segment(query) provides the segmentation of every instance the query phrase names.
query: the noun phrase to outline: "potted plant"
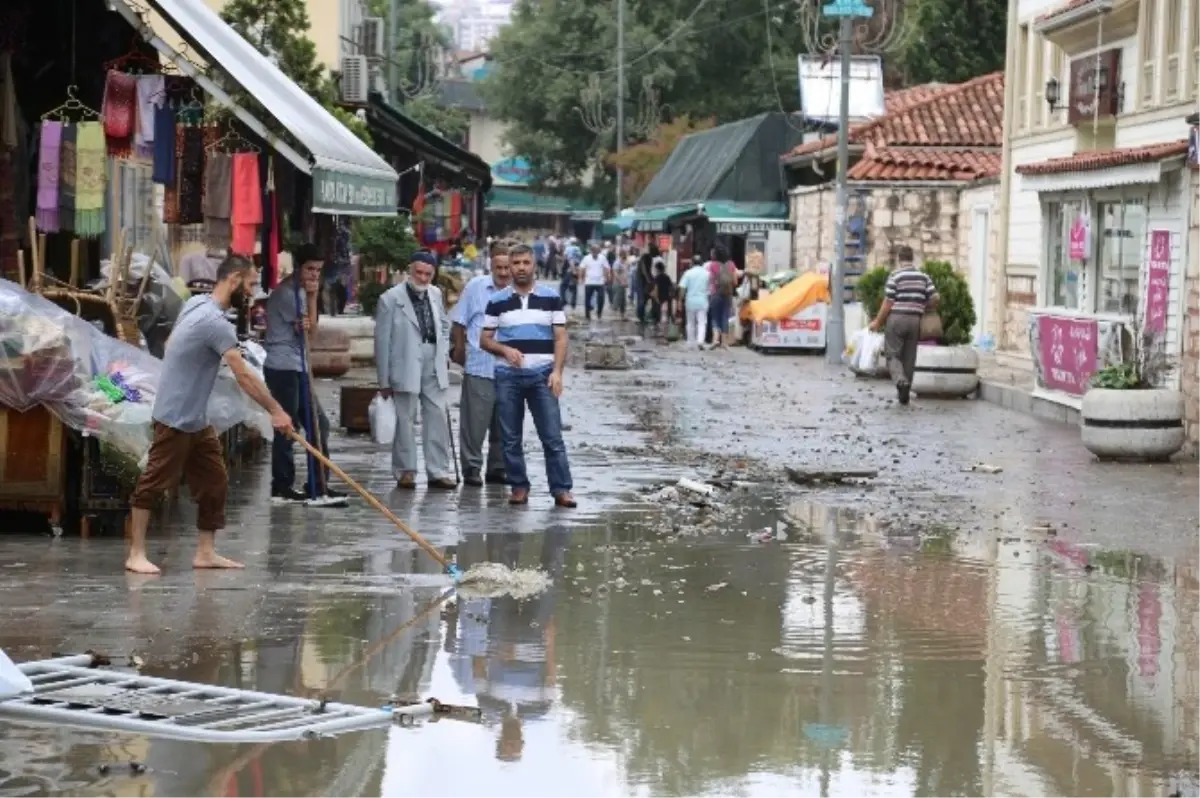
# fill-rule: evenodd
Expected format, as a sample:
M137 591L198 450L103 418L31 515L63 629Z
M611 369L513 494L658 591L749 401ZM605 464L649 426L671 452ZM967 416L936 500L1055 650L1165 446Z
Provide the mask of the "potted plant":
M973 394L978 388L978 354L970 345L971 333L976 321L974 306L966 279L948 261L926 261L922 269L932 280L940 298L938 310L942 323L942 337L936 342L922 343L918 351L912 387L913 392L922 397L961 398Z
M1183 421L1185 405L1181 391L1161 387L1176 364L1164 351L1161 338L1156 334L1138 328L1133 337L1133 353L1121 362L1107 365L1094 373L1082 401L1081 412L1082 439L1086 448L1101 460L1164 461L1183 448L1186 438Z

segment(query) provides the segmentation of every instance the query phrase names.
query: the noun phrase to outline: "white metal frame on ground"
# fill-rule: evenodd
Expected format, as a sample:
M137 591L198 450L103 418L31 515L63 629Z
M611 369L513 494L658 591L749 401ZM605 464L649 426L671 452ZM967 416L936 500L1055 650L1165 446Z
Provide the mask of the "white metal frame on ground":
M34 693L0 700L0 720L8 718L206 743L266 743L299 740L385 727L397 721L403 725L450 708L434 700L419 704L373 708L158 678L97 667L99 659L89 654L24 663L17 666L34 684Z

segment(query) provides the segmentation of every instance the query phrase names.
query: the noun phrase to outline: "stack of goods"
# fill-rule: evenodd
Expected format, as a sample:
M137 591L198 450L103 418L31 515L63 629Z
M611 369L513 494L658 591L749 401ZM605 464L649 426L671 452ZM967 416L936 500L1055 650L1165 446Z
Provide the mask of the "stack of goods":
M65 329L27 307L0 302L0 404L22 412L38 404L61 401L73 391L77 384L70 342Z

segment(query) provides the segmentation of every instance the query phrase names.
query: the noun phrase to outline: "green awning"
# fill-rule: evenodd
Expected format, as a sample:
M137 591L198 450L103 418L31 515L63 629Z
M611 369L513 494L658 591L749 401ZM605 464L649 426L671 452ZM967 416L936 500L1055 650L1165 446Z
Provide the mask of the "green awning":
M781 202L734 202L717 200L705 203L704 212L709 222L715 226L717 233L740 235L751 232L764 232L772 230L785 230L790 228L787 205Z
M671 219L697 213L698 203L688 203L679 205L672 205L650 208L634 208L632 216L633 220L632 226L634 230L642 232L657 232L666 230Z
M544 194L517 188L496 186L490 191L486 198L485 211L512 213L571 216L573 209L572 202L569 198L548 194Z

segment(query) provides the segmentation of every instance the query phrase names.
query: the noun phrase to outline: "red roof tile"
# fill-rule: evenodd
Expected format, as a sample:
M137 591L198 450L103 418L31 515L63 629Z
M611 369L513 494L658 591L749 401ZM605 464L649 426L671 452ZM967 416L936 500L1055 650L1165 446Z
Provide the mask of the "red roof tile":
M994 177L1001 172L1001 153L998 148L986 150L973 149L965 150L954 150L916 147L871 149L848 171L848 179L858 181L968 181Z
M893 102L899 109L869 122L851 127L850 141L856 144L873 144L880 147L906 146L959 147L1000 147L1003 135L1003 72L996 72L959 84L941 87L930 85L915 87L904 96L894 98ZM789 159L821 151L836 145L837 137L833 135L798 146L784 157Z
M1178 141L1133 148L1119 148L1078 153L1074 155L1018 166L1015 171L1020 174L1029 175L1042 175L1090 171L1120 166L1148 163L1172 157L1186 155L1188 148L1187 139Z
M917 103L927 100L953 85L933 82L903 89L890 91L885 94L885 107L887 113L895 113L906 109Z

